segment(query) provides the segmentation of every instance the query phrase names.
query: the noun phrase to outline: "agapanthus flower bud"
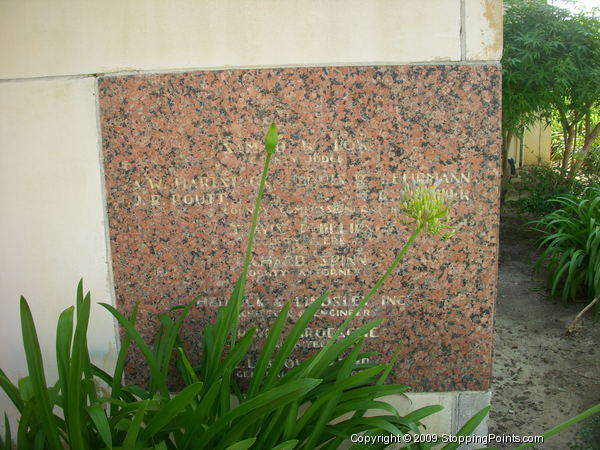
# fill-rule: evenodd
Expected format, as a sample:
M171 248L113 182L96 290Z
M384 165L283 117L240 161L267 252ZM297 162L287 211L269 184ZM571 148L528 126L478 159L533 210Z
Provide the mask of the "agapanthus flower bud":
M265 142L265 148L268 154L274 153L276 149L278 141L278 131L275 123L272 123L266 135Z
M412 222L400 221L404 224L413 224L422 231L433 235L437 235L444 239L451 237L455 232L450 225L449 217L448 196L434 185L428 186L412 186L405 185L404 190L401 196L400 209L403 214L414 220Z

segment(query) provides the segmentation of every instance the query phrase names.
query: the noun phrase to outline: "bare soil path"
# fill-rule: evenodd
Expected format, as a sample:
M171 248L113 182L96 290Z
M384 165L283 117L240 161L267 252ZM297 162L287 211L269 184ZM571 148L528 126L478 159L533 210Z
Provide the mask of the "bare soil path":
M490 433L525 435L538 435L569 418L600 402L600 322L593 322L587 314L573 336L564 335L568 325L585 304L567 305L550 303L547 299L544 274L535 274L533 268L538 253L532 245L532 239L535 235L525 227L525 220L514 214L504 214L501 221L498 298L496 312L494 362L492 383L493 395L489 427ZM580 427L572 427L535 448L564 450L574 448ZM596 436L598 443L579 448L600 448L600 436ZM503 448L515 448L511 445Z

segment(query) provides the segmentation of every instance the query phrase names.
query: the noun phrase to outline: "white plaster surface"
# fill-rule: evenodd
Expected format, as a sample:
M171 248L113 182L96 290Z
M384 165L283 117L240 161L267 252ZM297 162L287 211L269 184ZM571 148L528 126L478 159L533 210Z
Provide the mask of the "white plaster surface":
M259 66L356 64L377 63L395 64L409 62L460 61L460 0L298 0L292 1L270 0L172 0L106 0L102 1L82 0L1 0L0 8L0 79L101 73L117 71Z
M0 83L0 202L2 209L0 220L0 366L12 381L27 375L19 318L19 296L25 296L33 313L50 384L56 379L55 336L57 320L62 310L75 303L76 286L80 278L84 278L84 287L92 292L92 301L112 303L108 270L100 160L96 119L95 82L93 78ZM96 363L110 371L115 357L116 338L114 322L108 312L96 305L92 309L88 339L91 356ZM3 393L0 399L0 412L6 409L7 399Z
M448 436L455 435L466 422L476 413L491 403L491 391L455 391L453 392L429 392L409 393L405 396L397 395L386 396L381 399L396 407L400 415L405 415L418 409L434 405L441 405L444 409L427 417L421 421L426 426L424 434L436 434L441 442L443 434ZM488 417L486 417L473 433L480 436L487 435L488 429L487 425ZM481 448L481 445L465 445L460 448ZM383 410L377 413L385 413Z
M454 392L448 392L446 393L410 393L405 396L396 395L383 397L382 399L388 402L398 410L401 415L405 415L411 412L424 407L434 405L440 405L444 407L443 410L428 417L421 421L426 427L426 432L438 434L447 433L451 432L453 415L456 400L456 396Z
M473 61L498 61L502 58L503 38L503 4L502 0L465 0L465 37L466 59Z

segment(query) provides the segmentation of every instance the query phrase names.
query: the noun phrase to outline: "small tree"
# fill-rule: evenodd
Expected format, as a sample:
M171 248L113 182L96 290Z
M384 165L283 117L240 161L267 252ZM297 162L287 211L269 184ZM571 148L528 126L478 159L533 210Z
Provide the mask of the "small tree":
M543 0L505 0L503 75L503 134L505 146L503 160L505 160L511 135L520 134L525 127L540 118L550 119L553 111L557 112L565 138L565 146L561 168L564 175L570 167L573 176L578 166L573 158L576 136L578 127L586 126L586 137L581 152L587 153L600 132L600 122L592 123L592 110L600 104L600 21L596 16L581 14L575 15L566 10L546 4Z

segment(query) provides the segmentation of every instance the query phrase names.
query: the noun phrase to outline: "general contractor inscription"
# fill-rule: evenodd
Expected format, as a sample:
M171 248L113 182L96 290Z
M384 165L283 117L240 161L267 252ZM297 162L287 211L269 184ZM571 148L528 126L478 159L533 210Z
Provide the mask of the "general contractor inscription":
M263 136L271 121L277 122L281 138L268 178L240 322L243 327L256 326L261 340L284 302L291 301L291 320L295 320L313 300L325 291L331 292L286 367L291 368L303 357L321 347L385 270L412 230L401 220L398 202L406 184L434 184L451 198L456 235L446 242L422 235L398 270L357 319L356 326L381 317L386 321L366 338L366 349L381 352L383 361L403 342L395 380L410 383L416 390L485 389L489 386L498 216L498 114L499 72L497 66L414 66L410 67L314 68L203 72L102 78L100 82L103 146L113 268L118 306L126 312L141 298L140 330L152 330L156 314L199 296L183 337L197 359L201 325L213 320L217 308L224 305L241 270L251 215L264 161ZM129 375L142 380L141 360L134 356ZM236 373L241 379L250 375L254 361L250 357Z

